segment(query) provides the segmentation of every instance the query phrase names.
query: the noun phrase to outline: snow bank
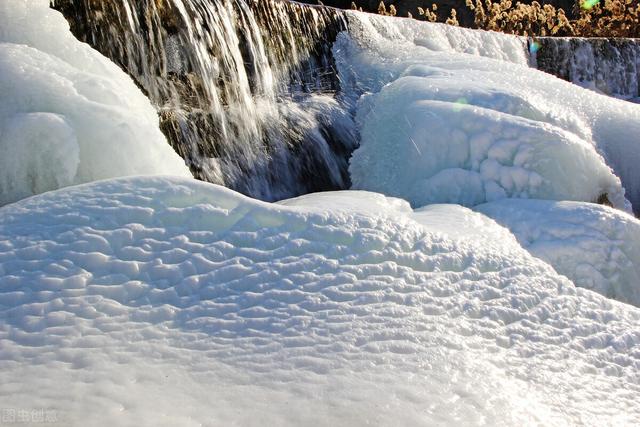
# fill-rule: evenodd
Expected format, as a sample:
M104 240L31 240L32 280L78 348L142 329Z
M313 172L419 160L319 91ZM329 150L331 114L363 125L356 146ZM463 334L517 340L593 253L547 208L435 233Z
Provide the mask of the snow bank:
M0 205L42 192L74 184L123 175L168 174L190 176L183 161L170 147L159 130L157 114L146 98L125 73L87 45L81 43L72 36L62 15L49 9L49 0L13 0L0 2L0 150L3 154L0 160Z
M500 200L502 201L477 206L475 209L494 219L512 231L524 248L534 255L551 264L558 272L567 276L577 285L597 292L608 297L640 306L640 221L626 214L605 206L571 202Z
M409 215L415 221L433 232L443 233L449 238L462 241L480 242L484 248L489 248L494 251L508 253L512 251L518 253L522 248L512 233L489 217L458 205L438 205L434 204L416 210Z
M519 38L463 29L454 30L438 25L352 13L350 17L351 35L342 34L333 49L347 96L353 100L362 137L361 146L352 157L350 170L354 188L377 191L407 199L415 206L441 202L473 205L504 198L532 198L594 202L604 195L618 208L630 209L625 197L640 207L640 177L636 166L640 161L640 106L599 95L528 67L526 60L515 54L518 49L526 50L525 40ZM450 41L452 30L458 38Z
M358 191L309 196L275 205L255 201L223 188L186 179L149 177L103 181L40 195L0 209L0 345L0 401L8 408L48 408L66 425L227 425L233 423L244 425L382 425L487 424L494 425L633 424L640 421L638 357L640 310L580 289L519 247L513 238L500 242L507 232L488 219L460 207L436 206L412 213L404 202ZM463 232L463 227L476 228L477 234Z
M620 209L626 206L620 182L591 145L573 134L554 126L480 107L456 103L454 98L446 101L432 100L434 91L441 97L445 96L436 85L429 86L423 77L406 77L397 80L385 87L375 98L363 121L362 146L352 155L350 171L354 188L366 189L408 199L415 207L435 203L455 203L468 206L508 197L595 201L605 193Z

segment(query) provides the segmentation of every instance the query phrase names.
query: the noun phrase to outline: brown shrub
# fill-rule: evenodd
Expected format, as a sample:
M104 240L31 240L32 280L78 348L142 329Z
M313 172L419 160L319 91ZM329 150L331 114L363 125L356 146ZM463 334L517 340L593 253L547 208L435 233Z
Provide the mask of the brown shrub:
M576 18L570 20L563 9L547 4L541 5L537 0L527 4L510 0L466 0L466 7L474 13L474 23L476 28L526 36L570 36L593 37L640 37L640 3L636 0L576 0L574 7ZM459 25L456 10L452 9L449 17L439 17L437 13L437 4L433 3L430 7L418 7L417 18L433 22L444 22L451 25ZM388 11L385 2L381 1L377 12L388 15L395 15L395 7L391 4Z

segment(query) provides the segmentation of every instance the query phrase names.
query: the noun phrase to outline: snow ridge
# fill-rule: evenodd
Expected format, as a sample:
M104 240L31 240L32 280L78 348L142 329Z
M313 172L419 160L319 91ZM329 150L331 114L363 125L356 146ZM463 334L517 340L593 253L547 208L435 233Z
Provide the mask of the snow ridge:
M310 421L308 412L289 411L289 401L308 409L321 425L349 419L356 425L400 420L406 424L452 423L462 419L479 424L636 422L640 420L639 391L638 310L578 288L511 241L508 251L487 243L489 232L461 239L441 232L455 227L455 221L443 226L446 210L430 220L427 213L415 218L404 203L365 193L335 194L337 209L330 209L332 195L308 196L279 206L255 201L221 187L180 178L139 178L104 181L49 193L4 207L0 216L0 339L3 349L0 366L7 378L0 386L1 401L13 406L27 398L37 406L57 408L74 425L82 420L101 425L128 420L224 423L236 418L228 406L248 412L246 417L291 425ZM168 393L162 398L188 402L184 407L173 405L149 412L144 394L150 388ZM487 231L499 226L485 221ZM60 380L73 386L60 388Z

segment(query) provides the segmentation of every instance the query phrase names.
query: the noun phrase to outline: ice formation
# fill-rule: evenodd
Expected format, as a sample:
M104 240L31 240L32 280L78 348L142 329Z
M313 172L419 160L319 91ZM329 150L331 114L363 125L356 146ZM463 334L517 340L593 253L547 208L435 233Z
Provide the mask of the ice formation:
M591 201L605 198L619 208L628 208L619 174L631 200L638 196L636 135L640 121L637 107L601 97L529 69L521 38L351 14L350 34L342 34L334 49L343 87L340 102L326 98L290 106L309 114L308 133L314 133L316 121L335 120L346 133L350 118L339 109L349 104L357 115L363 142L350 165L355 186L388 194L350 191L308 195L272 204L256 201L224 188L181 177L135 177L103 180L43 194L0 207L0 408L21 412L41 409L63 425L448 425L640 424L640 309L607 297L638 304L638 221L619 211L586 203L520 200L525 197ZM188 176L187 169L159 132L156 113L133 83L116 66L70 36L62 16L46 9L47 0L0 2L0 92L6 101L0 107L1 203L56 188L117 175L167 173ZM409 203L417 206L434 202L452 202L475 206L476 212L459 205L429 205L414 210Z
M122 70L88 46L77 41L68 30L68 24L58 12L49 10L49 0L13 0L0 2L0 92L3 101L0 105L0 205L42 192L74 184L123 175L164 174L190 176L183 160L171 149L158 127L158 117L148 100Z
M522 39L494 34L353 13L350 22L351 35L341 34L334 50L347 95L358 100L356 107L361 135L361 146L352 157L350 169L354 188L370 190L408 199L415 206L439 202L473 205L503 198L533 198L595 202L605 195L615 207L629 209L625 196L637 206L640 201L640 178L635 167L640 160L637 136L640 132L640 106L600 95L530 68L522 51Z
M525 249L552 265L556 271L569 277L576 285L593 290L606 296L636 305L640 305L640 221L629 215L605 206L573 202L556 202L537 200L501 200L474 208L487 215L511 230Z
M356 192L307 196L278 206L252 200L224 188L187 179L139 177L105 181L47 193L2 208L0 219L0 342L1 400L5 407L48 407L66 424L222 425L379 424L425 425L458 423L499 425L637 423L640 419L638 375L640 364L638 352L640 311L579 288L518 246L514 239L492 243L497 224L461 207L440 206L414 213L402 201ZM478 234L455 235L460 217L468 218Z

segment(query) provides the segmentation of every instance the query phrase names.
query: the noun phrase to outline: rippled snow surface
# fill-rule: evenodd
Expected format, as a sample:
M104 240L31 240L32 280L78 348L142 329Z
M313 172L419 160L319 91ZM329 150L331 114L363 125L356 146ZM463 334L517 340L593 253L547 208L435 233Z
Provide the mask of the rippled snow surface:
M476 207L477 213L460 205L430 205L413 210L408 201L362 191L315 194L268 205L226 189L180 177L146 177L111 179L47 193L0 207L0 410L38 422L31 411L44 410L62 425L218 426L223 425L640 425L640 309L607 297L638 304L638 221L620 211L583 203L520 200L524 197L592 201L606 194L609 202L625 210L638 194L636 139L640 121L639 108L601 97L528 69L521 38L353 14L350 25L355 38L342 34L335 50L346 98L356 113L363 141L350 166L355 186L406 198L415 206L433 202L454 202ZM45 0L0 2L0 89L5 102L0 105L0 148L10 155L0 158L0 203L80 182L133 173L188 173L157 130L157 118L148 102L121 70L70 36L61 15L47 11Z
M519 247L514 238L491 240L508 232L486 218L460 207L437 207L413 213L405 202L370 193L348 192L302 197L279 206L255 201L223 188L180 178L131 178L88 184L30 198L0 209L0 371L0 400L5 407L51 407L65 423L80 425L219 425L233 422L244 425L350 424L355 425L511 424L638 423L640 311L579 288ZM459 218L477 232L455 235Z

